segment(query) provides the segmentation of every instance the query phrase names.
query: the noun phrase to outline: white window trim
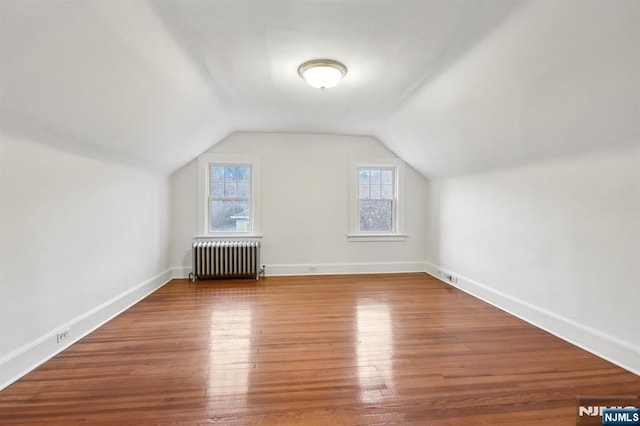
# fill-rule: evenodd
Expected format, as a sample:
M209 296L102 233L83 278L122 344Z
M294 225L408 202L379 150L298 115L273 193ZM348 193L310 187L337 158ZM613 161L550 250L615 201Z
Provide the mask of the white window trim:
M349 227L349 231L346 237L352 242L385 241L404 241L408 236L405 232L405 164L400 158L394 157L381 157L377 158L352 158L350 162ZM395 192L396 196L395 211L395 227L394 231L386 232L363 232L359 230L358 187L358 169L361 167L370 167L395 168Z
M260 208L261 204L260 197L261 192L260 183L260 157L255 155L233 154L217 154L207 153L198 157L197 178L197 189L198 193L197 198L198 203L197 214L197 234L193 239L227 239L231 237L238 240L245 239L254 239L262 237L261 233ZM208 226L209 214L209 205L208 200L210 187L209 182L210 164L251 165L251 214L252 220L250 232L209 232Z

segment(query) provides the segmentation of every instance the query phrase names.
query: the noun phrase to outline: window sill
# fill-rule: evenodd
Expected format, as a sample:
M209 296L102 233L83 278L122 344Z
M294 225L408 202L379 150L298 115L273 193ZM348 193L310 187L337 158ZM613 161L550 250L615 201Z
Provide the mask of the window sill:
M348 238L350 242L400 242L405 241L409 236L405 234L347 234L347 238Z
M193 240L213 240L211 241L220 240L234 240L238 241L261 240L263 235L253 234L216 234L214 235L198 235L193 237Z

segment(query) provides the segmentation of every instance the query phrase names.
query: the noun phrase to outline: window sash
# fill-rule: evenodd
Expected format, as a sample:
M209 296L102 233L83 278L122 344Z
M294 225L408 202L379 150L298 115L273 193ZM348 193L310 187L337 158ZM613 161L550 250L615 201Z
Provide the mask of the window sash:
M232 163L219 163L213 162L208 164L208 219L208 234L245 233L252 232L254 220L253 213L252 185L253 179L253 169L250 164ZM239 176L233 177L234 173L226 169L243 168L247 169L246 176ZM238 185L247 185L244 191L247 196L238 196ZM232 192L226 187L235 188ZM221 178L219 169L223 169ZM227 176L228 171L232 176Z
M397 228L397 167L359 166L357 170L357 230L361 233L395 233Z
M261 238L261 186L260 178L261 162L261 157L258 155L242 153L220 153L208 152L199 156L197 162L197 215L196 238L206 238L219 239L231 237L243 240L250 238ZM251 174L250 185L247 189L250 196L251 230L240 232L236 230L225 232L210 232L210 217L209 212L213 196L211 184L211 165L230 166L251 166Z

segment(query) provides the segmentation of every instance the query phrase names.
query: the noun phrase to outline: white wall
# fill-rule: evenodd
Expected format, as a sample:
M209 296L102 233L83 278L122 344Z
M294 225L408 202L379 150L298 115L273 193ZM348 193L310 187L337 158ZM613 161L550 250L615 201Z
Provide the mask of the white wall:
M46 359L169 279L169 182L166 176L56 150L43 145L3 135L0 142L0 388ZM56 341L56 332L68 328L70 337L59 345Z
M438 228L437 234L428 235L427 256L432 274L442 268L460 276L458 286L640 374L640 232L640 148L637 143L559 160L432 182L429 186L428 211L430 228Z
M469 174L498 168L568 156L640 139L640 3L636 0L532 0L522 4L465 54L434 78L426 81L381 125L386 129L376 134L389 148L408 161L427 178Z
M375 138L362 137L290 134L234 133L208 151L215 153L246 153L261 156L261 188L262 192L261 223L263 238L262 263L267 265L267 274L406 271L424 270L425 253L424 248L425 221L423 213L426 195L426 181L410 167L406 167L406 233L410 235L405 242L348 242L347 237L349 220L349 175L350 157L396 157ZM172 175L172 265L181 269L183 274L191 270L190 250L192 239L196 234L196 179L197 163L193 161ZM310 266L315 266L315 271L310 271Z

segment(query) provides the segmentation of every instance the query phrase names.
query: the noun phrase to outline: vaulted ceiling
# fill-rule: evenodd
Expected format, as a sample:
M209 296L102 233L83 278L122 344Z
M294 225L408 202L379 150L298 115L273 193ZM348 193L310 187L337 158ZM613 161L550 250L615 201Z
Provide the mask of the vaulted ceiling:
M374 135L427 177L445 176L526 162L640 140L640 2L633 0L270 0L27 1L2 0L0 4L0 124L2 132L79 152L138 164L166 172L173 171L234 131L252 131ZM313 58L336 58L348 67L347 76L338 87L322 92L309 88L297 74L298 64Z

